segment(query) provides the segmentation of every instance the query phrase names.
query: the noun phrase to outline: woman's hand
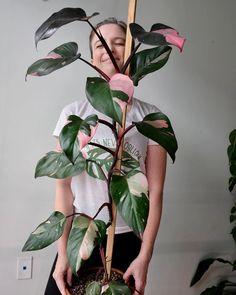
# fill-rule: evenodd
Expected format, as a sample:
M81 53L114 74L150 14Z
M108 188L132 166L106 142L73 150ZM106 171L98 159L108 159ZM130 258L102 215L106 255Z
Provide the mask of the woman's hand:
M58 257L53 275L54 280L55 279L57 286L59 290L62 295L67 295L66 288L66 283L69 285L71 285L72 281L72 272L70 267L69 266L67 257L62 257L58 256Z
M123 276L123 278L127 284L131 277L133 277L135 284L135 290L133 294L136 295L143 295L144 293L145 288L146 284L149 262L148 260L143 258L140 256L138 256L130 265Z

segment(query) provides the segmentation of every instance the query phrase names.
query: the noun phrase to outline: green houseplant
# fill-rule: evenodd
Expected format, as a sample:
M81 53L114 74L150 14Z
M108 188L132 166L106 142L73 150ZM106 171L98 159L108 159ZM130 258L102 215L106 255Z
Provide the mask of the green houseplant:
M218 257L216 258L208 258L201 261L199 263L190 284L191 287L195 285L198 281L202 279L204 275L215 262L219 262L220 263L229 265L232 269L232 273L236 271L236 261L232 261L226 260ZM231 176L230 175L229 181L228 188L230 192L233 192L236 182L236 129L230 132L229 139L230 144L229 144L227 152L229 161L229 168ZM217 285L208 288L203 291L200 295L221 295L225 294L232 295L236 293L236 282L229 281L228 279L220 279ZM230 215L230 223L232 224L232 228L231 235L236 243L236 205L234 205L231 210Z
M77 175L86 170L91 177L99 178L107 184L109 202L103 204L94 216L89 216L84 212L73 214L73 222L68 241L67 251L70 265L76 275L82 263L89 258L95 246L100 245L106 234L106 229L111 223L113 218L111 208L112 202L114 202L120 214L137 235L141 236L144 230L149 207L147 182L145 176L134 164L132 157L123 151L121 159L121 167L118 172L115 167L124 136L133 128L137 129L141 134L155 141L165 148L174 162L177 148L177 143L173 129L167 116L161 112L148 114L142 121L134 122L129 126L125 127L122 133L118 133L117 126L123 126L122 118L126 105L133 95L134 88L144 76L157 70L164 66L168 60L171 50L170 44L176 46L182 51L184 40L176 30L163 24L154 24L149 31L145 31L142 27L135 23L130 24L130 29L133 39L138 41L126 62L120 70L112 54L102 35L94 27L90 21L97 13L88 16L82 8L64 8L51 16L40 26L35 35L35 42L37 47L38 42L53 35L59 27L74 21L80 21L87 22L106 49L117 72L111 79L101 70L82 58L82 56L78 51L78 45L74 42L65 43L51 51L46 57L35 62L27 69L27 75L38 76L46 75L77 60L83 61L99 73L100 77L87 78L86 89L86 96L91 105L101 113L112 119L113 124L101 119L96 115L91 115L83 119L72 114L68 119L68 123L62 130L59 137L62 152L50 151L37 163L35 177L46 176L59 179ZM66 219L72 216L65 216L60 212L53 212L48 219L40 224L30 235L24 246L22 251L30 251L42 249L59 239L63 232ZM89 284L86 290L86 294L131 294L131 290L125 283L115 282L105 275L102 283L95 281ZM98 124L103 124L112 130L116 144L114 149L110 149L100 144L91 142L92 138L96 131ZM95 156L86 157L83 148L87 145L92 145L96 150L96 155L106 154L105 160ZM107 223L97 218L98 213L108 207L110 217ZM153 48L140 51L138 49L142 43L154 46ZM130 76L124 74L130 64ZM102 289L105 284L106 290Z

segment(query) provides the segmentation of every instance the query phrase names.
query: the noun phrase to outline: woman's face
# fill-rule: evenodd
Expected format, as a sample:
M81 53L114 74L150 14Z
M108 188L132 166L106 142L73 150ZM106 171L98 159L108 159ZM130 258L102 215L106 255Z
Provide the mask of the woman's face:
M114 57L119 68L123 67L124 60L125 38L125 34L123 30L119 25L115 24L105 24L100 26L98 30L100 31L102 35L109 47ZM92 54L93 54L92 64L101 69L104 73L110 77L116 73L116 71L105 49L96 35L95 33L91 41Z

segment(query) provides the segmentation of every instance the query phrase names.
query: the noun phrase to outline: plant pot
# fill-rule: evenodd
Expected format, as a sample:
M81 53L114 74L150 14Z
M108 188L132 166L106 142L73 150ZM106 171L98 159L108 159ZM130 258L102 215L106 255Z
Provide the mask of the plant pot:
M84 295L86 292L86 288L92 281L96 281L101 283L101 285L104 281L104 271L103 267L95 267L88 269L84 272L79 274L79 276L75 281L72 287L68 287L67 294L68 295ZM113 268L112 268L111 272L111 276L110 280L113 281L123 282L124 284L123 276L123 272L117 269Z

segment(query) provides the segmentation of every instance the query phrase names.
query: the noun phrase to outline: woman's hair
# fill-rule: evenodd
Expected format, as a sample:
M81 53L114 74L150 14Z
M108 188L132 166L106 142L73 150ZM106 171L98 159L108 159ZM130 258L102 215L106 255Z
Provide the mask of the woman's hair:
M117 20L115 17L111 17L109 18L108 18L98 23L95 27L96 30L103 25L108 24L115 24L119 26L120 26L120 27L124 32L126 35L127 26L125 22ZM89 36L89 45L91 57L92 59L93 55L91 43L93 37L95 33L93 30L92 30Z

